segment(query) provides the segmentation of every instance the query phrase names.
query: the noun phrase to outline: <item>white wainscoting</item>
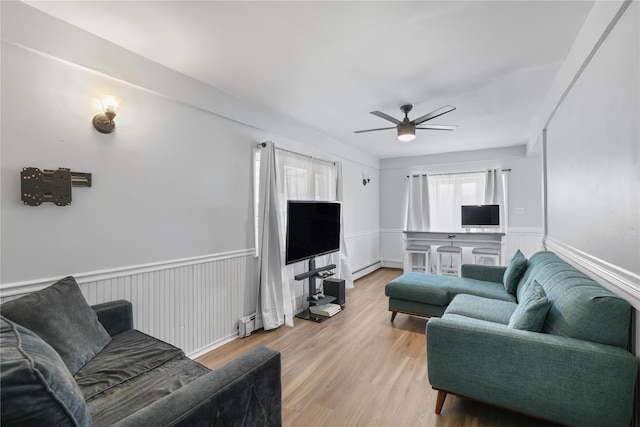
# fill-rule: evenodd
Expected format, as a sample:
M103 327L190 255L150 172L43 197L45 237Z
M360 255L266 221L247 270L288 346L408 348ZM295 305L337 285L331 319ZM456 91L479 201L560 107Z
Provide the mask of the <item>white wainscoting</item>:
M257 267L253 249L143 265L103 271L73 274L90 305L120 299L130 300L133 306L134 328L182 348L188 356L195 358L237 337L238 318L244 315L245 293L254 291L257 275ZM3 285L0 289L0 300L4 302L29 292L46 287L60 278L49 278Z
M399 268L403 268L404 250L404 241L403 230L399 229L382 229L380 232L380 253L383 267Z
M543 250L543 245L542 241L543 235L543 231L541 228L517 227L510 227L505 240L504 255L505 262L509 262L515 252L519 250L528 258L535 253Z
M345 241L350 260L351 268L355 280L379 268L380 260L380 230L369 230L365 231L345 234Z

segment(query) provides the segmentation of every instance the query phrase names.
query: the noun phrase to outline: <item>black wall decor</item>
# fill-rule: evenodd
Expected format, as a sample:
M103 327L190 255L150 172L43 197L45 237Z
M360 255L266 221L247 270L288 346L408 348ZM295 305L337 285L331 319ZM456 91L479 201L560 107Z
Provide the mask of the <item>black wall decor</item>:
M55 170L44 169L43 171L34 167L24 167L21 172L21 199L25 205L33 206L37 206L44 202L52 202L59 206L65 206L70 204L72 200L71 186L76 186L91 187L91 173L72 172L67 168L59 168Z

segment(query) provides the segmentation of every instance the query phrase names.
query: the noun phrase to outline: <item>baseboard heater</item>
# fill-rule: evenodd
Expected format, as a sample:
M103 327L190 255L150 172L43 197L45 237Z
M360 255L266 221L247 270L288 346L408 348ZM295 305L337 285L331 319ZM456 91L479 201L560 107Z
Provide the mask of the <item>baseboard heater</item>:
M249 315L240 317L238 325L238 334L240 338L250 336L252 331L255 329L255 325L256 313L254 313Z
M373 267L377 265L381 265L382 261L378 261L371 264L361 268L352 272L352 274L356 274L362 271Z

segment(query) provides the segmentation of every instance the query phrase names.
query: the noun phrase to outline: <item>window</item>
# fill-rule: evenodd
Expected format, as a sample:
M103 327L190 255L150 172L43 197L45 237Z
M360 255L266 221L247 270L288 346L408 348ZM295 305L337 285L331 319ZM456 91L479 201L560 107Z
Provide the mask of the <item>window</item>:
M312 158L307 156L276 148L276 171L281 217L281 228L284 233L286 221L287 200L322 200L333 201L337 200L337 169L335 163ZM260 161L260 148L254 150L254 231L255 247L258 248L259 191Z
M429 175L428 179L429 191L429 211L430 227L431 231L462 231L461 222L461 211L460 207L463 205L479 205L484 204L484 196L486 177L486 172L473 172L469 173L434 175Z

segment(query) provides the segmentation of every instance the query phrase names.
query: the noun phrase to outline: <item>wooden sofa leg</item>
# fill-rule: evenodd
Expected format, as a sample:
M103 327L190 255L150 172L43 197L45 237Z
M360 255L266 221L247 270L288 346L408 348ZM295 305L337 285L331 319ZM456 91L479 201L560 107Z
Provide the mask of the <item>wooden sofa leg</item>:
M398 312L396 311L392 311L391 320L391 322L393 322Z
M443 406L447 395L447 392L440 390L438 390L435 412L436 414L440 415Z

